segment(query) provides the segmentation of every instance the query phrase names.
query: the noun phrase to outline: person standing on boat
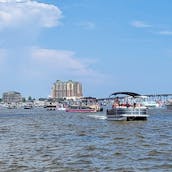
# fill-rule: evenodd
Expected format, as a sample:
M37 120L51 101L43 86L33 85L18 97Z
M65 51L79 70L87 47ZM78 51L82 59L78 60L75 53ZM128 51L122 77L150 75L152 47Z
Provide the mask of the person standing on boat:
M120 102L118 96L117 99L116 97L112 106L112 108L119 106L120 106Z

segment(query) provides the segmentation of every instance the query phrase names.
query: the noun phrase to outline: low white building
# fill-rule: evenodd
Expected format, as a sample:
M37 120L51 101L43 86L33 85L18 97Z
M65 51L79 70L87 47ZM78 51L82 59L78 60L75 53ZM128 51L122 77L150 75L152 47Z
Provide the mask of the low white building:
M4 92L3 95L2 99L4 103L15 103L22 102L22 98L21 93L15 91L12 91L8 92Z

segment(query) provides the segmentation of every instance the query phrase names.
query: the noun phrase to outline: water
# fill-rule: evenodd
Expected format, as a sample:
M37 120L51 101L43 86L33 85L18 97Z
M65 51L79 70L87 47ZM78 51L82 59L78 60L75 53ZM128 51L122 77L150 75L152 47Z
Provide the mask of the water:
M105 112L86 114L76 114L61 112L50 112L43 110L24 110L20 111L14 110L10 110L6 111L0 110L0 171L3 172L69 172L73 171L104 172L108 171L127 172L172 172L172 111L163 110L152 110L150 116L147 121L136 121L122 122L106 121Z

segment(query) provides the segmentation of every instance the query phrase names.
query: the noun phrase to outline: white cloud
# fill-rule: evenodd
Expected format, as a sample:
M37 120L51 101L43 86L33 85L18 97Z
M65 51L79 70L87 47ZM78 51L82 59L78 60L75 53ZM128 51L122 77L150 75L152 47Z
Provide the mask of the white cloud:
M95 75L96 72L94 71L89 67L90 65L89 63L90 61L84 59L83 61L75 57L75 53L71 51L58 50L46 49L38 49L34 48L32 52L32 60L36 63L40 65L46 66L46 68L51 68L51 70L65 71L66 72L69 74L79 75L86 76ZM85 62L87 61L87 63Z
M142 21L136 20L134 21L132 21L131 24L133 27L141 28L145 28L152 27L152 26Z
M163 31L158 32L158 34L163 35L172 35L172 31L165 30Z
M59 21L62 16L62 14L61 10L57 7L53 5L42 3L36 1L26 0L1 0L0 9L0 28L2 29L8 27L20 27L26 24L29 25L37 25L41 27L51 27L59 25Z

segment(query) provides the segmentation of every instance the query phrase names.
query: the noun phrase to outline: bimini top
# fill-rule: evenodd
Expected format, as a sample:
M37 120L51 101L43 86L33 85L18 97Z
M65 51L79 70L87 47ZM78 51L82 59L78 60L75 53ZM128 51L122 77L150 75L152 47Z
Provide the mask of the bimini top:
M134 97L141 96L140 94L131 92L115 92L113 93L109 96L113 96L117 95L122 94Z

